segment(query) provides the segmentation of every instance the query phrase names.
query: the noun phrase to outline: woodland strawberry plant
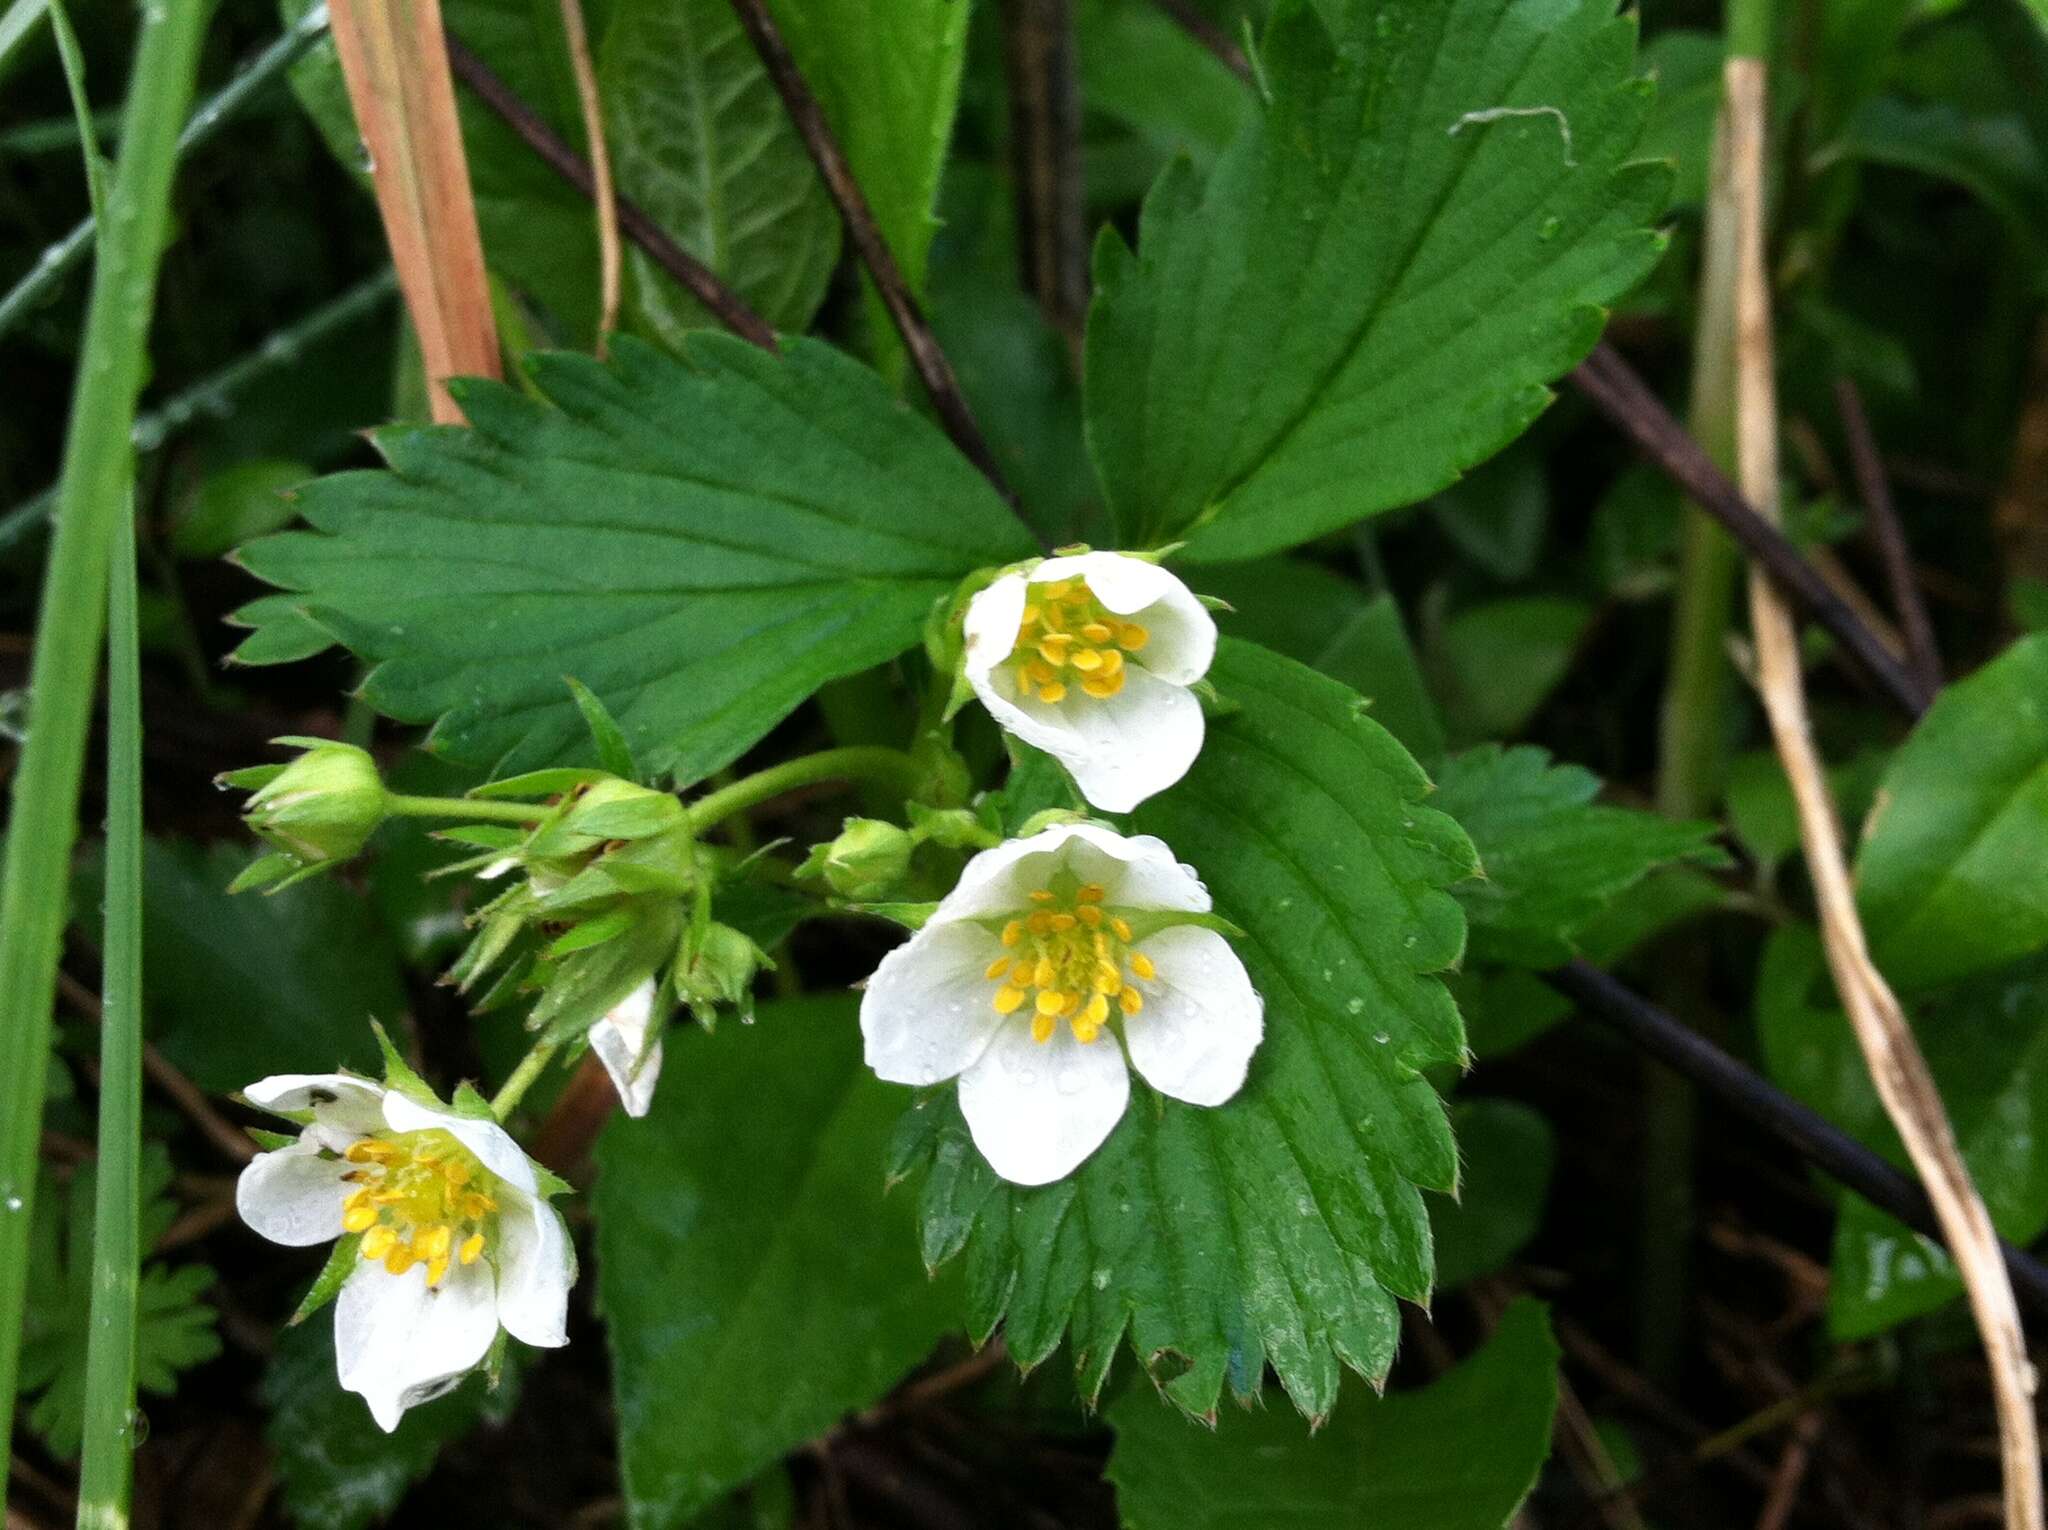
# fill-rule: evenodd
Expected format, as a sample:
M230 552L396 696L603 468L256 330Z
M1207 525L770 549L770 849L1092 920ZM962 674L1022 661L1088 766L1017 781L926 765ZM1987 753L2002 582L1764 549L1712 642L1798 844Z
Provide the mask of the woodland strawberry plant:
M14 1409L9 1525L494 1523L682 1527L1555 1527L2042 1524L2027 1340L2047 1315L2048 865L2048 15L2024 0L1669 0L473 0L15 1L0 11L5 373L8 826L0 911L0 1404Z

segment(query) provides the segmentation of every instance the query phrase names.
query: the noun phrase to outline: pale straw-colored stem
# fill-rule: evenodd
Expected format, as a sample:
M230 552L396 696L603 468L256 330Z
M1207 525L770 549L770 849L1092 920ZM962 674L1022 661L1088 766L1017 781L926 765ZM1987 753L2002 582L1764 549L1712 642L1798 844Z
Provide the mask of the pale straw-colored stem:
M1858 915L1840 827L1808 721L1797 630L1788 610L1767 578L1752 569L1749 589L1759 685L1776 746L1794 790L1830 970L1880 1098L1928 1192L1964 1283L1988 1361L1999 1425L2007 1530L2041 1530L2044 1521L2040 1450L2032 1399L2035 1382L2015 1301L1990 1217L1964 1163L1936 1086L1895 995L1872 961ZM1777 439L1770 296L1764 244L1764 158L1767 114L1765 65L1755 58L1732 58L1724 77L1731 168L1739 202L1740 251L1736 306L1738 463L1743 493L1773 521L1779 517Z
M585 18L580 0L559 0L564 30L583 120L592 180L592 193L600 260L600 315L595 350L600 359L606 355L610 337L617 325L621 288L621 255L620 222L606 135L602 103L592 61Z

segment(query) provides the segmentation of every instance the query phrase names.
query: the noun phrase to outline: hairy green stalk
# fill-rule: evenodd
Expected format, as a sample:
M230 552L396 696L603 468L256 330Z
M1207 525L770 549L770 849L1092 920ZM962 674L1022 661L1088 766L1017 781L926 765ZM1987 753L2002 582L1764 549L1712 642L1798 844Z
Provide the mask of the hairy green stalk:
M30 677L32 717L16 770L0 891L0 1214L0 1427L10 1430L17 1383L31 1213L54 989L85 747L104 617L107 569L116 520L126 512L133 458L129 435L144 371L146 337L164 239L179 125L189 104L207 8L198 0L164 0L145 9L108 208L108 227L95 275L66 441L57 523L46 574Z
M890 747L850 746L807 755L763 770L712 792L687 807L692 828L700 834L729 817L799 787L831 781L874 783L908 797L919 781L920 769L910 755Z
M113 1530L128 1523L135 1430L138 1283L142 1251L139 1230L142 1081L142 736L133 505L117 522L109 574L107 804L100 1076L93 1262L85 1378L83 1446L77 1523L81 1530Z

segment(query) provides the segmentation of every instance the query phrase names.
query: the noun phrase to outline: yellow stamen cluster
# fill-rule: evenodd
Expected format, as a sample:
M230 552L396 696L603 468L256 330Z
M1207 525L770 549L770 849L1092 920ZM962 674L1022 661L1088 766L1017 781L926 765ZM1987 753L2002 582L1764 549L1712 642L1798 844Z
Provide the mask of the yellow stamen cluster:
M1132 927L1124 918L1102 907L1104 888L1092 883L1078 888L1069 899L1045 888L1029 895L1038 908L1005 924L1000 937L1008 953L993 960L984 976L999 984L992 1002L998 1014L1014 1014L1030 1002L1033 1040L1049 1042L1061 1020L1069 1022L1077 1040L1087 1045L1099 1039L1114 1004L1126 1017L1139 1014L1145 1001L1135 981L1155 979L1156 967L1144 953L1131 949Z
M1126 682L1126 654L1142 651L1149 639L1147 628L1104 610L1083 578L1027 586L1029 597L1017 635L1014 664L1019 691L1047 703L1061 702L1075 686L1090 697L1105 698L1118 694Z
M417 1264L425 1264L428 1286L438 1288L453 1263L473 1265L486 1247L486 1223L498 1207L489 1190L492 1178L472 1154L447 1131L436 1129L366 1138L351 1145L344 1155L352 1167L342 1178L356 1187L344 1203L343 1225L347 1232L361 1234L361 1257L381 1263L392 1275L403 1275Z

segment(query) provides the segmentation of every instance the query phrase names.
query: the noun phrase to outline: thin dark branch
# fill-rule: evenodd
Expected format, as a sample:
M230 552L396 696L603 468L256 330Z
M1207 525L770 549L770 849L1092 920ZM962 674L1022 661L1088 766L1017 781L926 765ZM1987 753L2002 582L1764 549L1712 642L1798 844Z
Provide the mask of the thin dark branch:
M1014 499L964 396L952 367L908 286L840 147L762 0L732 0L734 11L751 40L842 217L847 234L891 316L943 426L954 443L1007 499Z
M1085 321L1089 280L1085 195L1081 145L1081 109L1071 0L1004 0L1002 10L1011 120L1011 159L1014 172L1024 281L1048 319L1078 353Z
M680 246L636 204L621 196L616 203L620 230L731 331L768 350L776 347L775 331L722 280ZM554 132L536 112L489 69L483 61L451 34L447 41L453 73L516 132L552 169L587 197L595 198L594 180L588 162Z
M1942 1238L1930 1203L1919 1183L1829 1122L1780 1091L1669 1014L1648 1002L1611 976L1583 961L1544 974L1546 981L1579 1004L1589 1016L1613 1028L1634 1045L1678 1071L1841 1183L1895 1218L1931 1238ZM2000 1244L2014 1289L2036 1312L2048 1314L2048 1267L2009 1244Z
M1155 4L1233 72L1248 83L1252 80L1249 63L1243 51L1231 38L1225 30L1201 12L1188 0L1155 0Z
M1928 707L1933 693L1899 661L1782 533L1759 515L1695 439L1691 437L1620 354L1604 341L1570 376L1583 393L1698 504L1725 527L1786 597L1825 628L1894 704L1915 718Z
M1943 684L1942 667L1928 611L1878 449L1860 394L1853 381L1843 376L1836 381L1837 404L1858 491L1868 515L1870 531L1882 561L1906 645L1908 662L1920 683L1933 693Z

